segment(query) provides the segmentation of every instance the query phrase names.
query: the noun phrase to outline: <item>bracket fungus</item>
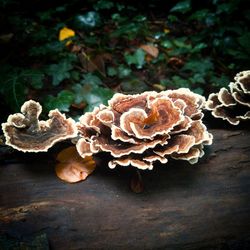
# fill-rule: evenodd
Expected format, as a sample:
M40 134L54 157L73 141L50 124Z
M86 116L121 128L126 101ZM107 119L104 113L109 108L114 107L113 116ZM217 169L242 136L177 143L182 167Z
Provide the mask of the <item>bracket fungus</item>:
M108 152L114 157L108 164L111 169L118 165L125 166L131 165L140 169L153 169L153 162L158 161L165 163L171 158L179 160L187 160L192 164L197 162L199 158L204 155L203 146L211 144L213 138L202 121L203 114L202 109L205 104L205 98L200 95L196 94L185 88L175 90L163 91L159 93L152 91L134 95L115 94L112 99L108 102L108 106L101 105L95 108L92 112L88 112L81 116L77 125L80 137L76 145L77 151L83 158L99 152Z
M67 139L71 138L76 137L78 132L75 124L74 120L70 118L66 119L65 115L60 113L57 109L49 111L49 118L51 118L46 121L39 121L39 117L42 111L41 105L37 102L31 100L24 103L21 108L21 113L17 113L9 116L7 122L2 124L2 129L4 133L6 140L6 144L20 151L27 152L36 152L47 151L51 147L57 142Z
M234 79L236 81L229 83L229 90L225 88L221 88L219 92L210 94L206 103L206 109L211 110L214 117L224 119L222 120L227 120L230 124L234 125L238 125L241 121L250 119L250 70L246 71L243 71L237 74Z
M208 132L206 127L202 121L203 116L202 109L205 104L205 98L192 92L187 87L175 90L169 90L160 92L150 91L134 95L128 95L117 93L109 101L107 106L101 105L95 108L92 112L88 112L80 117L79 122L75 123L71 118L66 119L65 115L61 114L58 110L52 110L49 114L50 119L46 121L39 121L38 119L42 109L40 104L32 100L25 103L21 109L21 113L10 115L7 122L2 125L7 144L18 150L25 152L34 152L45 151L57 142L65 139L72 138L76 141L76 147L77 151L82 158L90 159L93 154L100 152L108 152L113 158L107 166L114 169L117 165L126 166L130 165L139 169L153 169L153 165L156 160L162 163L167 163L169 158L188 161L192 164L196 163L200 157L204 155L203 147L212 143L213 138L212 134ZM82 176L83 171L79 166L72 168L72 162L65 164L64 163L57 166L57 173L59 177L67 181L73 182L86 178Z

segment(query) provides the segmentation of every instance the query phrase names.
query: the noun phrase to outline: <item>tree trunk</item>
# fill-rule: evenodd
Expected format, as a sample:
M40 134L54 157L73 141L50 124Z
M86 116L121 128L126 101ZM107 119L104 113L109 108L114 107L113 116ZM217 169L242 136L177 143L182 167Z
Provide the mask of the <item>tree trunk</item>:
M10 161L0 166L0 234L24 240L31 235L39 233L46 233L51 249L201 249L250 249L250 153L250 132L246 130L229 130L215 129L210 131L214 134L214 144L206 149L206 155L194 166L182 161L171 161L165 165L156 166L153 171L141 171L145 189L143 193L135 194L129 188L130 179L134 172L133 168L120 167L113 170L108 169L106 161L99 159L96 171L84 182L76 184L66 184L55 177L53 156L51 153L23 154L23 159L27 162L17 163Z

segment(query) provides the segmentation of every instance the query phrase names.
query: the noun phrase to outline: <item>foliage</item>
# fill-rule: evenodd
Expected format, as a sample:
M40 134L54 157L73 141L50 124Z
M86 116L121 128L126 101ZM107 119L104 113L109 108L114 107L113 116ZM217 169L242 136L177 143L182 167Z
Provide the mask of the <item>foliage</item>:
M96 105L107 102L114 92L119 91L134 93L152 89L159 90L182 87L188 87L197 92L206 95L220 87L227 85L234 74L247 68L249 64L250 46L249 48L250 33L249 28L246 24L250 16L244 0L207 0L203 4L188 0L170 2L149 0L150 11L137 4L127 5L122 1L102 0L80 2L75 0L58 5L47 1L39 4L30 6L30 2L25 3L13 0L0 1L1 12L0 17L4 25L0 25L0 44L4 47L0 51L2 55L0 71L2 77L0 95L6 106L10 107L10 111L17 111L24 100L33 98L44 104L47 109L58 108L62 111L71 113L76 116L93 109Z

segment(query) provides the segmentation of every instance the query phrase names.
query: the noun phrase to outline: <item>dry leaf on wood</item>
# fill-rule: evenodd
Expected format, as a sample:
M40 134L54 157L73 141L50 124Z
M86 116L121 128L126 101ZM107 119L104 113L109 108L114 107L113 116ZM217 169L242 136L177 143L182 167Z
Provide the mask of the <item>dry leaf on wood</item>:
M142 193L144 190L144 186L143 182L142 177L139 171L136 171L133 175L130 182L130 186L131 190L135 193Z
M79 155L74 145L63 150L58 154L56 159L58 162L55 169L56 171L57 176L61 179L67 182L72 183L78 182L84 180L94 171L96 166L95 162L92 157L93 156L87 156L83 158Z
M140 48L144 50L147 54L154 58L157 58L159 53L159 52L158 48L153 45L141 45Z

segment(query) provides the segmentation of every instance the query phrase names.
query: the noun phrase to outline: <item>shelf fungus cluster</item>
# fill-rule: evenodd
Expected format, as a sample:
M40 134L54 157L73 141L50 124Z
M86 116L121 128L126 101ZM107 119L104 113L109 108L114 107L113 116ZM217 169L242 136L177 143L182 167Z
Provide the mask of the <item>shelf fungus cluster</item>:
M230 124L234 125L238 125L241 121L250 119L250 70L244 71L237 74L234 79L236 81L229 83L229 90L225 88L221 88L218 93L213 93L209 95L208 100L206 104L206 109L211 110L214 117L224 119L222 120L227 120Z
M70 118L66 119L65 115L60 113L57 109L49 112L49 119L46 121L39 121L39 117L42 111L41 105L37 102L31 100L26 102L25 102L21 108L21 113L14 114L9 116L7 122L2 124L2 129L4 133L6 140L6 144L20 151L27 152L39 152L46 151L50 148L57 142L71 138L76 137L78 132L73 119Z
M182 88L177 90L170 90L157 93L152 91L134 95L115 94L109 102L107 106L102 105L96 108L91 112L86 113L82 116L77 124L80 137L76 145L77 151L83 158L99 152L107 152L111 154L113 158L109 163L109 168L114 168L118 165L125 166L131 165L140 169L152 169L154 161L159 161L165 163L171 158L179 160L186 160L193 164L204 154L203 147L212 143L212 135L208 132L206 126L202 123L203 114L201 110L205 103L205 98L190 91L189 89Z
M188 90L190 89L180 88L182 89L165 91L158 93L153 91L145 92L141 94L133 95L115 94L109 102L107 106L101 105L95 108L92 112L88 112L80 117L79 122L75 123L71 118L67 118L57 110L50 111L48 121L39 121L39 116L42 109L39 103L33 101L29 101L24 104L21 109L21 113L10 115L7 122L2 125L7 144L18 150L25 152L33 152L46 151L57 142L66 139L73 138L76 143L76 148L79 154L83 158L87 158L98 152L108 152L113 158L109 163L110 168L116 167L117 165L126 166L130 165L140 169L152 169L155 161L163 163L167 163L168 159L184 160L188 161L192 164L197 162L200 157L204 155L203 146L212 144L212 135L208 132L206 127L202 121L203 116L202 109L205 103L205 98Z

